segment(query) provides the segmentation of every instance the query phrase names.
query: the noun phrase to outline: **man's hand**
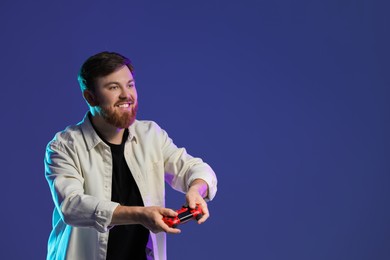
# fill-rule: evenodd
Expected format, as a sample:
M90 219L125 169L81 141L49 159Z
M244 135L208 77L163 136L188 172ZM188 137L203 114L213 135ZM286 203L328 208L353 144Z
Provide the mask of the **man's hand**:
M203 223L208 219L210 215L208 209L206 201L204 199L208 194L208 186L206 182L201 179L197 179L192 182L188 191L186 194L186 199L187 203L191 209L195 209L195 208L197 204L202 208L203 214L202 218L198 220L198 224L202 224Z
M118 206L115 210L112 218L111 225L136 224L141 224L146 228L154 233L164 232L168 233L177 234L181 232L181 230L176 228L171 228L163 221L163 217L166 216L173 217L177 216L177 212L171 209L160 207L155 206L149 207L136 207L122 206Z
M170 228L163 220L163 216L173 217L177 216L177 214L174 210L165 208L157 207L145 207L140 217L140 223L145 227L154 233L158 233L162 231L169 233L177 234L181 232L179 229L175 228Z

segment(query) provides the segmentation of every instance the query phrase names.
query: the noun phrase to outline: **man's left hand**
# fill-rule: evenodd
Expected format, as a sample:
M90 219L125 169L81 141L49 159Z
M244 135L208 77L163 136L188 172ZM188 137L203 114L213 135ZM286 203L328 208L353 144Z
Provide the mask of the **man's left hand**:
M198 205L200 206L203 212L203 217L198 220L198 224L202 224L203 223L208 219L210 215L208 209L206 201L204 199L208 194L208 186L206 182L201 179L197 179L192 182L188 191L186 194L186 201L190 208L195 209L197 204Z

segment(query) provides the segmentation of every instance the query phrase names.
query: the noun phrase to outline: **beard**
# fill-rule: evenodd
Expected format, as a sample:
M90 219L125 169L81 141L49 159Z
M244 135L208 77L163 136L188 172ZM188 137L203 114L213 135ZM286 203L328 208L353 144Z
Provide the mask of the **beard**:
M136 101L133 106L132 105L131 111L124 111L120 112L113 108L108 106L100 106L100 113L103 118L110 124L118 128L123 128L121 129L128 128L135 121L137 112L138 110L138 101Z

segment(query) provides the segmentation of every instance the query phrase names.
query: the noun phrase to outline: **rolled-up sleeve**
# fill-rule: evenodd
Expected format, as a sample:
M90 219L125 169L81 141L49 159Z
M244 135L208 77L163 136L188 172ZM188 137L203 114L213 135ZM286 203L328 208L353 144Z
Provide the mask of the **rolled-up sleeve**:
M215 197L217 190L217 178L215 173L211 167L201 159L192 156L188 154L185 148L179 148L174 144L172 140L164 130L160 129L161 133L161 141L164 160L165 174L165 179L173 188L182 192L187 192L191 183L196 179L203 179L208 185L208 196L204 199L211 200Z
M64 222L69 225L77 227L91 227L100 232L106 232L109 230L112 217L114 210L120 204L107 200L103 200L95 196L85 194L84 189L84 181L79 164L79 159L75 151L71 145L65 145L65 140L58 140L60 136L56 136L56 138L49 143L46 150L45 163L45 176L49 184L56 209Z

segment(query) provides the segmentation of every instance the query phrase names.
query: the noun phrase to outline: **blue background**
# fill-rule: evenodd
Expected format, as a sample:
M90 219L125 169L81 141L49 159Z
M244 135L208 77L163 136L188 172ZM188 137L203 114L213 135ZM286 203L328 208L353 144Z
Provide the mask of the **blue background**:
M153 119L165 128L178 146L184 146L193 155L201 157L214 168L219 178L219 193L210 204L211 218L202 226L190 222L182 227L182 234L168 237L168 259L264 259L268 260L357 259L390 259L390 164L389 45L389 4L383 0L355 0L203 1L16 1L3 0L0 4L1 52L1 169L1 259L43 259L46 254L46 245L51 226L52 201L44 175L43 161L45 146L55 133L81 120L87 110L76 79L79 67L88 56L104 50L117 51L131 58L135 66L140 105L139 119ZM184 195L168 189L167 206L176 209L184 202Z

